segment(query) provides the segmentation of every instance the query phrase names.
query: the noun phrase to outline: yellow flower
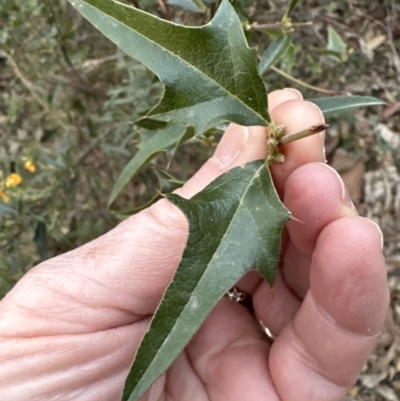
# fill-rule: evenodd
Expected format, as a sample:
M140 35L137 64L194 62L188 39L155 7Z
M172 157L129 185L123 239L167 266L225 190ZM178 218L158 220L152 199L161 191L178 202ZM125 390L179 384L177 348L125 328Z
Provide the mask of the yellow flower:
M20 185L22 181L22 177L18 174L16 173L12 173L6 178L5 182L5 186L8 187L14 187Z
M24 163L24 166L25 170L31 173L35 173L36 169L36 167L34 163L32 161L28 160Z
M0 198L4 203L8 203L10 198L9 197L9 196L2 191L0 189Z

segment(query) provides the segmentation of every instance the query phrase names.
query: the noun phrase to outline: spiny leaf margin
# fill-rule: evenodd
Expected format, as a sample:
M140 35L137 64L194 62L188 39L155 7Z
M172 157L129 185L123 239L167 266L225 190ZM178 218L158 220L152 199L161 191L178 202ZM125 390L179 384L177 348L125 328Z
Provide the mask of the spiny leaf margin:
M145 335L139 348L125 384L123 401L136 401L151 385L173 362L187 344L219 300L249 270L258 270L269 283L273 283L278 265L280 253L280 236L284 223L290 218L290 214L281 202L273 185L269 170L263 159L233 169L219 177L202 191L190 199L185 199L176 194L171 194L166 197L184 212L189 221L189 236L182 260L151 322L150 329Z
M152 118L168 121L179 121L186 125L192 125L198 135L222 122L234 122L241 125L260 125L267 126L269 119L267 108L267 98L263 82L258 73L255 49L249 49L239 18L228 0L223 0L212 21L207 25L200 27L187 27L175 24L114 0L68 0L77 10L107 37L128 54L144 64L158 76L165 86L164 94L160 102L149 114Z
M152 138L141 144L141 147L130 161L124 168L118 177L114 185L108 200L108 207L110 207L124 188L140 170L144 165L156 157L160 153L172 147L176 149L184 139L188 139L194 135L193 129L190 126L189 128L179 123L169 122L167 126L156 133Z

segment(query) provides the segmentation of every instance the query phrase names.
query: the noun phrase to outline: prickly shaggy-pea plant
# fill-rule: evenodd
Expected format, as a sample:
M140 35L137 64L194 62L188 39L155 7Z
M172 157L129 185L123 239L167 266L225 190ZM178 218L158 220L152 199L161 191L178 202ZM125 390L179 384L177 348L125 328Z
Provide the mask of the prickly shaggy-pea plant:
M164 85L164 92L161 100L138 124L157 126L159 132L145 143L120 175L109 198L109 208L132 177L146 163L164 150L172 157L176 148L194 136L203 136L210 130L230 122L247 126L258 125L268 127L267 159L253 162L225 173L190 200L173 193L166 194L167 199L182 210L189 222L189 237L179 266L161 301L137 352L126 381L122 399L132 401L138 399L171 364L189 342L221 297L248 271L256 270L273 286L279 260L281 231L290 214L278 197L269 172L269 164L285 161L278 146L319 132L327 128L324 124L313 126L297 133L285 136L285 128L272 123L267 111L267 96L261 76L283 56L291 44L290 34L293 29L290 16L297 2L293 0L280 25L281 32L262 56L258 66L256 52L248 46L240 19L228 0L222 0L214 17L208 24L200 27L188 27L169 22L135 8L113 0L68 0L81 14L125 52L145 65L157 75ZM358 107L383 103L374 98L337 96L312 100L327 114ZM173 178L165 175L161 178L170 184L169 190L175 189ZM194 6L199 2L186 1Z

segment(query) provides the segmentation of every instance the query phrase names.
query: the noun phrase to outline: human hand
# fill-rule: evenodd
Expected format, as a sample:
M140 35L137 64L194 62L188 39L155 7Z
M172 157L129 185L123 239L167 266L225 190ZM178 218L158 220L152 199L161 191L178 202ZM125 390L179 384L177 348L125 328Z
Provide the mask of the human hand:
M248 309L226 298L222 299L185 350L144 396L142 400L247 401L265 400L272 401L339 401L355 380L379 333L388 305L385 265L381 250L381 234L372 222L358 216L338 175L324 164L323 136L317 135L283 146L286 163L273 165L271 170L277 190L296 220L289 221L283 238L282 265L275 285L272 289L255 273L247 274L238 284L239 288L252 294L255 313L277 338L271 344ZM0 399L10 401L38 400L115 401L119 399L131 361L154 312L180 260L188 234L187 221L182 213L165 199L130 218L102 237L80 248L45 262L31 270L0 303ZM265 129L260 127L246 128L230 125L214 155L180 191L181 196L192 197L219 175L233 167L264 157ZM275 122L286 126L288 134L321 122L323 118L316 106L302 100L297 90L281 90L269 94L270 114Z

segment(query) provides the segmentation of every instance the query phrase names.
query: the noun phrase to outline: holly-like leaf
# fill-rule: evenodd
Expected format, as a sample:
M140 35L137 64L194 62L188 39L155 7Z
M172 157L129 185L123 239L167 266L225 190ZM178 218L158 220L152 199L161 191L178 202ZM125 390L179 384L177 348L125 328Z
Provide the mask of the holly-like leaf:
M356 95L354 96L341 96L325 97L310 99L309 100L317 105L321 110L325 116L329 116L335 114L346 112L357 108L369 106L383 105L386 103L379 99L373 97L365 96L360 96Z
M281 58L289 48L291 44L290 35L280 35L273 41L263 54L261 58L259 69L261 75L263 74Z
M179 123L171 123L173 122L167 124L167 126L142 144L139 150L125 167L118 178L109 197L108 203L108 207L110 207L122 190L132 179L144 165L156 157L161 151L175 150L179 144L193 136L193 130Z
M219 177L202 191L189 200L183 198L175 194L171 194L166 197L184 212L189 221L189 236L181 262L151 322L149 330L144 336L125 384L123 400L136 401L172 363L188 343L221 297L249 270L258 270L269 283L273 283L278 265L280 250L280 238L283 225L290 218L290 214L281 202L274 188L270 174L265 162L261 160L235 168Z
M267 125L269 118L267 111L267 99L264 85L257 71L257 63L255 50L248 47L240 21L228 0L223 0L216 14L210 23L202 27L186 27L169 22L125 4L112 0L69 0L74 7L98 29L127 53L144 64L156 74L165 85L165 91L160 102L149 114L153 118L168 121L179 121L184 124L193 126L198 134L224 121L234 122L243 125Z

